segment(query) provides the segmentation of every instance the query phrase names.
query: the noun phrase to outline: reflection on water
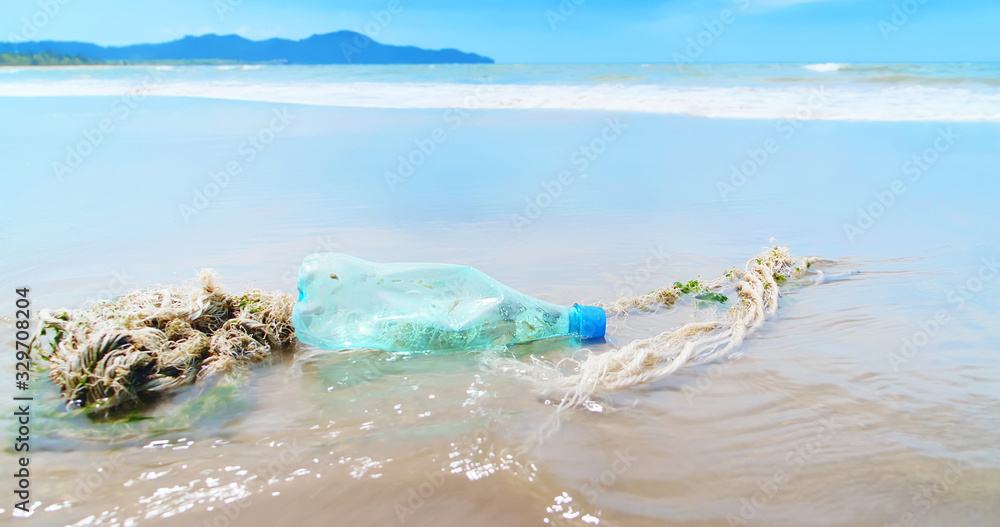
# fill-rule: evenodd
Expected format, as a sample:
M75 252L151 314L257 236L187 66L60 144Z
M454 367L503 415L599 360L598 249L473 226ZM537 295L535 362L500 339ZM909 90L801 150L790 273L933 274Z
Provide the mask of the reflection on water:
M940 125L810 122L733 195L720 196L717 185L775 130L771 123L623 115L626 131L519 231L512 221L572 162L573 153L600 132L608 115L595 113L480 111L392 192L383 175L443 120L441 112L288 107L294 121L250 162L238 154L239 144L267 123L274 107L265 103L151 99L62 183L49 166L108 106L108 99L0 100L3 113L35 132L0 131L6 184L2 274L5 283L30 285L35 308L67 306L153 284L186 281L201 267L216 267L229 287L255 286L293 291L296 265L309 251L336 250L379 261L439 261L470 264L531 295L562 304L587 303L700 275L709 278L751 257L774 235L797 255L818 254L830 259L810 280L788 285L777 317L724 362L691 368L563 418L558 429L544 435L554 407L515 374L489 369L478 354L422 355L304 351L293 360L260 366L251 375L189 388L129 422L101 423L63 410L53 385L36 378L32 449L34 525L452 525L911 525L996 525L1000 517L991 500L1000 493L997 293L994 152L999 130L991 124L956 124L957 144L852 243L843 228L901 173L902 163L934 141ZM703 316L689 303L668 312L632 315L589 350L598 352ZM522 360L557 360L586 352L576 340L535 343L502 352ZM188 222L180 210L234 158L243 170Z

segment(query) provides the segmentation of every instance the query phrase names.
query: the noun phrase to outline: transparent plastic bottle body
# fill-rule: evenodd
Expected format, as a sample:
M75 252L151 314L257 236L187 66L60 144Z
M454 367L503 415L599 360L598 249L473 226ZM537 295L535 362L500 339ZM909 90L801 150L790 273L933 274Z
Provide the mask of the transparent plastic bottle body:
M444 351L477 350L542 339L580 334L581 319L580 310L589 306L562 306L535 299L506 286L471 267L447 264L413 263L373 263L342 253L321 253L307 256L301 266L298 279L299 299L294 308L293 321L298 338L305 343L327 349L371 348L389 351Z

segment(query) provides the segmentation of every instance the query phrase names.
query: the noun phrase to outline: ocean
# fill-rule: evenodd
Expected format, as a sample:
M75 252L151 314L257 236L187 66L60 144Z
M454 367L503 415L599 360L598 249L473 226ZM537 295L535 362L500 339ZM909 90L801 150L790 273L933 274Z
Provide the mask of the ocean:
M774 244L824 259L805 279L784 285L778 313L728 358L607 397L562 417L558 428L543 436L559 401L539 394L529 381L472 353L425 355L326 352L304 346L295 356L261 366L235 384L191 386L129 421L100 422L68 410L42 369L31 374L31 514L15 511L9 490L0 509L40 525L628 525L1000 525L1000 324L1000 227L997 222L1000 64L630 64L626 65L206 66L0 68L0 173L4 182L0 274L8 289L0 323L4 349L15 349L15 288L29 287L31 309L74 308L140 288L190 281L200 268L216 268L229 290L252 286L294 294L298 263L310 252L341 251L374 261L429 261L472 265L520 291L550 302L592 304L694 278L715 278ZM711 308L687 301L670 310L635 314L611 327L606 342L544 341L504 351L522 362L586 357L711 315ZM14 354L0 358L7 414L14 411ZM9 420L0 465L16 470L15 421Z

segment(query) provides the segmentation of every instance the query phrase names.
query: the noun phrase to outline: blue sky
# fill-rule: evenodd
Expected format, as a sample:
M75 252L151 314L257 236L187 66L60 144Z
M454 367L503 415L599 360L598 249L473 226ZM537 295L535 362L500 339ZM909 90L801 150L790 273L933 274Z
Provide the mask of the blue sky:
M0 40L81 40L106 45L169 41L188 34L235 33L254 39L275 37L296 38L343 29L365 32L380 42L434 48L451 47L487 55L502 63L613 62L675 62L678 55L705 62L883 62L1000 61L1000 3L995 0L526 0L372 0L345 2L310 0L112 0L86 2L79 0L7 0L0 9ZM376 16L397 1L396 14ZM729 9L732 17L722 17L723 9Z

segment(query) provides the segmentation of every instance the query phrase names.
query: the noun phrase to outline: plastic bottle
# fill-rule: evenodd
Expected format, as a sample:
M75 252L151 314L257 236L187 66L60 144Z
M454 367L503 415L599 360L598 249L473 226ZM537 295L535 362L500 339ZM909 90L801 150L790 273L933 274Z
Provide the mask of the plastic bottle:
M599 338L605 335L606 317L603 308L577 305L568 307L537 300L500 283L481 272L468 266L426 263L373 263L342 253L320 253L307 256L302 263L298 278L299 299L293 309L293 323L298 337L302 342L325 349L371 348L389 351L451 351L484 349L541 339L571 336Z

